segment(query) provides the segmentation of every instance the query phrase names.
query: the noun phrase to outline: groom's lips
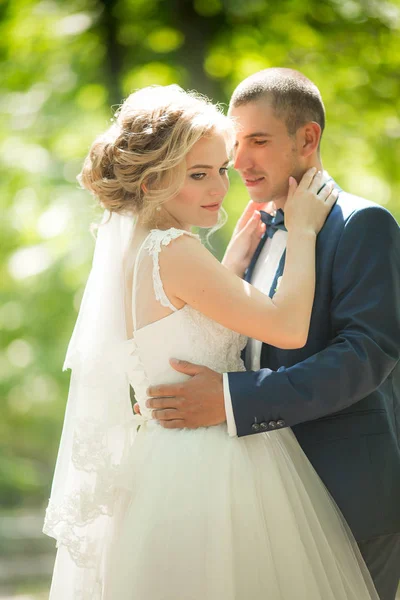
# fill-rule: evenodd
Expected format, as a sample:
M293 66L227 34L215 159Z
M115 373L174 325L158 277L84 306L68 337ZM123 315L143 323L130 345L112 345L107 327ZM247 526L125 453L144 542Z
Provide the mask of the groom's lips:
M257 177L244 177L243 179L246 186L247 187L254 187L264 181L265 177L264 176L256 178Z

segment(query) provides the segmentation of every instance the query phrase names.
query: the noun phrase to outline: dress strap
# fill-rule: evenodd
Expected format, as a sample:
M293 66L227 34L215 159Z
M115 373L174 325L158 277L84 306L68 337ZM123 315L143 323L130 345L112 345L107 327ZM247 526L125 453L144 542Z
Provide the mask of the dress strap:
M160 302L162 306L170 308L174 313L178 310L170 301L165 293L160 274L159 255L163 246L169 245L171 241L183 235L187 235L200 240L198 235L187 231L174 228L171 228L167 230L161 230L155 229L151 231L144 244L143 248L146 249L151 256L153 261L153 285L156 299Z

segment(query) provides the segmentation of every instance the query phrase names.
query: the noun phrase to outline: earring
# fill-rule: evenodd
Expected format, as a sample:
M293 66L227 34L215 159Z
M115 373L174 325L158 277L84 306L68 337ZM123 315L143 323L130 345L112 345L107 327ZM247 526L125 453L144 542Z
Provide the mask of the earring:
M161 206L158 206L156 209L157 212L160 212L161 210Z

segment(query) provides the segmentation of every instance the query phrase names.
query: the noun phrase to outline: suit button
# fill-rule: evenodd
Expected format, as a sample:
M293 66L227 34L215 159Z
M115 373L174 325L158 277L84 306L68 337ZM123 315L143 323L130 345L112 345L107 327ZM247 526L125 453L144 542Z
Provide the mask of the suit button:
M269 428L272 429L276 428L277 427L277 423L274 421L270 421L268 424Z
M252 430L255 432L259 432L261 430L261 426L257 423L253 423L252 426Z
M261 422L260 425L261 430L266 431L269 429L268 426L269 425L265 422Z
M277 426L280 427L284 427L286 424L284 420L281 419L277 421Z

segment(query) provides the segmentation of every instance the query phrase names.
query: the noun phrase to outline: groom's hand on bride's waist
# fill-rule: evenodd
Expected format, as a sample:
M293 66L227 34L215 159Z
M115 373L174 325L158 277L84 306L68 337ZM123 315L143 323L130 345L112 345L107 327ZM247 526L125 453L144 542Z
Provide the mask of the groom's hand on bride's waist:
M147 406L153 410L152 416L165 428L195 428L216 425L226 421L226 417L223 390L223 379L222 374L213 371L206 367L193 364L186 361L171 359L170 364L177 371L192 376L189 380L181 383L151 386L146 390L149 397L146 402Z

